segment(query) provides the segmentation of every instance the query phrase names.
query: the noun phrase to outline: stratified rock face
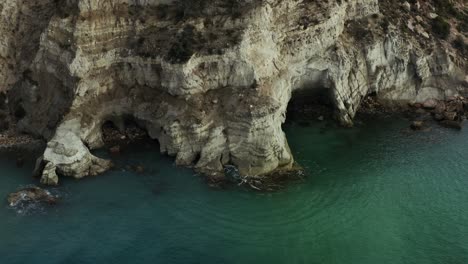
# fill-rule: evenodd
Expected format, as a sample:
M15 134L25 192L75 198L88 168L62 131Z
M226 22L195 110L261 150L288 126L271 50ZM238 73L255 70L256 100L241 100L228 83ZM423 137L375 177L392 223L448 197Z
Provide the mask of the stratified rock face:
M462 93L466 88L466 67L464 61L454 61L456 55L434 36L402 31L395 21L389 21L381 11L382 5L376 0L321 1L299 0L227 0L223 1L127 0L106 1L102 0L4 0L1 5L0 35L4 36L0 42L0 90L9 90L9 106L15 113L23 130L43 136L50 140L44 155L46 166L44 182L56 183L55 173L78 178L102 172L110 167L110 163L93 156L88 150L103 146L101 126L108 120L116 121L130 116L146 129L151 137L159 140L162 152L175 156L177 165L194 165L203 171L220 171L226 163L236 165L242 174L257 175L292 166L293 159L281 126L285 119L285 112L293 90L298 89L329 88L335 104L338 118L344 124L350 125L363 97L374 91L380 98L395 102L420 101Z

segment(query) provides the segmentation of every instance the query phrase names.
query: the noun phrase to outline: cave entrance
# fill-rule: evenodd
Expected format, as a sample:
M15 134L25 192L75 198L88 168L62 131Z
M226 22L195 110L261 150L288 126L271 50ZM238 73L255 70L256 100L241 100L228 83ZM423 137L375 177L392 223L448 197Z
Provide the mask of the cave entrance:
M335 111L335 102L332 89L333 85L329 78L328 70L307 69L302 76L294 80L293 83L291 98L288 104L286 120L287 122L306 123L316 120L322 121L332 119Z
M122 116L109 118L103 123L102 128L102 138L105 145L122 144L120 143L141 140L149 140L148 134L142 123L131 115L126 115Z
M334 118L335 106L331 89L323 86L311 87L294 90L292 93L290 101L288 104L286 120L287 123L293 123L306 124L311 121L319 121L330 120Z
M157 166L154 166L155 162L159 162L158 158L172 165L172 161L166 158L165 155L160 154L160 144L158 140L151 138L147 130L147 123L143 120L135 118L133 115L115 115L107 117L101 127L102 133L103 148L107 150L107 153L100 152L104 158L111 160L116 168L120 168L124 171L131 172L138 175L147 174L153 175L158 173ZM160 184L153 186L155 194L159 194L162 190Z

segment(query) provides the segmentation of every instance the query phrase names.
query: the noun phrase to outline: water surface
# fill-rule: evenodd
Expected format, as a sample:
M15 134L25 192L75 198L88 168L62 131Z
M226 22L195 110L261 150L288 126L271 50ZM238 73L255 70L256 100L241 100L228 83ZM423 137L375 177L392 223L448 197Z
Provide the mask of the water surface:
M141 146L126 152L115 161L122 168L100 176L79 181L65 180L57 191L63 195L61 205L25 215L8 209L5 202L0 208L0 263L298 263L342 263L346 264L407 263L468 263L468 130L458 131L435 128L428 132L412 132L407 129L408 121L396 118L380 118L351 129L334 128L324 123L313 123L306 127L294 124L285 127L293 151L299 163L307 169L308 177L305 183L291 185L285 190L274 193L257 193L237 188L222 190L211 189L189 169L175 167L172 159L159 154L154 148ZM31 164L19 170L11 159L3 157L0 161L0 197L34 181L30 178ZM143 164L146 173L139 174L125 168L125 164Z

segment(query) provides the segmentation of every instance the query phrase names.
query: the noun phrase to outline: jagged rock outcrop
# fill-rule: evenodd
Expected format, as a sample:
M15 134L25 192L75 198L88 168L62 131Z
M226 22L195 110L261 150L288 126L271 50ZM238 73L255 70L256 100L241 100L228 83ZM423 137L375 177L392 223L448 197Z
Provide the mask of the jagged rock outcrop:
M418 10L409 9L406 14L394 14L394 1L360 0L336 1L284 0L229 0L225 1L125 0L114 1L94 0L42 0L38 1L6 0L0 6L1 13L0 32L4 37L0 43L0 90L9 91L9 104L23 130L50 139L43 158L47 165L43 175L43 183L57 183L55 173L78 178L103 172L110 167L110 162L94 157L89 150L103 146L102 124L130 117L147 130L151 137L159 140L162 152L175 156L178 165L193 165L206 172L220 172L225 164L234 164L242 174L256 175L269 173L279 168L289 168L293 163L293 158L281 126L285 119L286 108L295 89L329 88L339 121L350 126L362 99L369 93L376 93L380 99L393 102L423 101L430 98L438 99L457 94L464 94L467 87L466 60L436 36L406 27L407 18L430 6L432 1L418 3ZM424 22L418 22L420 30Z
M60 198L57 194L51 192L51 191L40 188L36 186L30 186L21 189L15 192L8 195L7 199L8 205L10 208L15 210L18 214L27 215L34 213L42 212L46 208L55 205L59 202Z

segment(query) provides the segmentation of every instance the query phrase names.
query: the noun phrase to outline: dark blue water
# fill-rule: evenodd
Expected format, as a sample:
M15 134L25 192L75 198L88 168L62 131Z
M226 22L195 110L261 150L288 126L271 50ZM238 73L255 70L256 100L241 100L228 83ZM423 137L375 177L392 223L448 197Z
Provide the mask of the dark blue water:
M393 118L381 118L351 129L334 128L324 123L315 123L305 127L292 124L285 128L293 151L299 163L309 172L305 183L292 184L285 190L274 193L258 193L236 188L224 190L211 189L189 169L174 167L172 159L161 155L152 147L136 147L131 151L126 151L115 162L122 167L104 175L79 181L69 179L64 181L57 191L64 197L58 206L24 214L8 209L5 202L0 210L0 263L290 263L342 263L346 264L415 263L468 263L468 126L462 131L434 128L428 132L410 132L407 121ZM0 158L0 198L22 186L35 181L30 177L31 164L19 170L12 161L6 158ZM143 164L146 173L140 174L124 169L125 164Z

